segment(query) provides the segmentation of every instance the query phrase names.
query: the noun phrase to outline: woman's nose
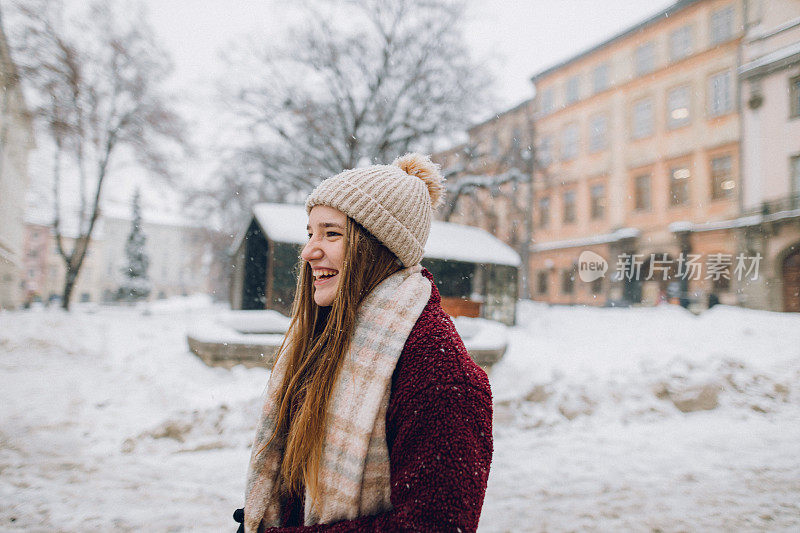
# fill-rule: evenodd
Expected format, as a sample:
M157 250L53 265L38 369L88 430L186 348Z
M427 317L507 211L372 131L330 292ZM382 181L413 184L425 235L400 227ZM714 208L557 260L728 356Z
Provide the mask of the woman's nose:
M301 252L301 258L306 261L309 261L313 259L319 259L322 255L322 251L313 239L307 242L303 248Z

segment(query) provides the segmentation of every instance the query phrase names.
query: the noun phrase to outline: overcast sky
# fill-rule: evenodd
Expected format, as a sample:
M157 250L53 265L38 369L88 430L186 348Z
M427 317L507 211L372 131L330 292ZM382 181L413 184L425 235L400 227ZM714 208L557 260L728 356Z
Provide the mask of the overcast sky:
M465 36L476 57L489 62L496 75L500 109L509 107L532 95L529 77L538 71L597 43L659 11L675 0L470 0L466 14ZM172 56L176 67L176 82L179 86L199 88L208 84L223 68L217 52L231 42L250 35L280 39L285 28L298 18L297 0L145 0L150 19L160 40Z
M533 95L529 77L537 72L600 42L670 5L675 0L468 0L465 16L465 37L476 58L489 65L496 81L497 100L492 109L486 109L486 116L502 111ZM195 134L193 139L201 145L218 135L219 119L212 102L215 95L216 85L226 68L220 52L236 42L242 43L250 36L259 42L282 38L287 28L302 21L303 12L296 7L303 0L142 0L149 20L155 31L157 39L170 55L175 68L169 87L178 95ZM139 172L132 172L118 177L108 184L106 200L127 204L136 185L144 186L143 196L146 203L174 206L180 202L164 184L143 183L146 178ZM218 164L213 153L201 150L197 157L188 163L184 171L194 181L211 176Z

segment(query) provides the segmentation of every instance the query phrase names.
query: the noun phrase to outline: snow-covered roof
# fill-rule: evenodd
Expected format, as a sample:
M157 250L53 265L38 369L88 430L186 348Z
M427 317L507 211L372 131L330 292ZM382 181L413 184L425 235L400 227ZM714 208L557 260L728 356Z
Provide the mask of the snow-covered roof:
M481 228L440 221L433 221L430 235L425 247L424 257L434 259L444 259L486 264L493 264L515 266L521 266L521 260L518 254L512 248Z
M262 203L253 206L253 214L262 230L266 233L270 240L277 242L299 244L303 244L308 238L306 227L308 223L308 218L304 206L293 204Z
M462 261L483 264L493 264L515 266L521 266L521 258L512 248L484 230L475 227L433 220L429 238L425 247L424 258ZM259 225L271 241L284 243L303 244L307 239L307 216L304 205L265 203L254 205L253 214ZM241 234L235 245L239 245L245 234Z

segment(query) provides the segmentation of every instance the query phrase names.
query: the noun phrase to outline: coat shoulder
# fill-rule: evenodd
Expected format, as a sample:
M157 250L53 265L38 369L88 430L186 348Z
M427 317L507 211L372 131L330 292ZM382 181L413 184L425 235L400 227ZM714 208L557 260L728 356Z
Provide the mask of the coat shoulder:
M449 384L459 384L485 392L490 400L491 394L487 375L471 358L449 315L442 309L438 292L434 286L431 297L408 337L397 364L393 378L393 388L397 390L418 391L431 386Z

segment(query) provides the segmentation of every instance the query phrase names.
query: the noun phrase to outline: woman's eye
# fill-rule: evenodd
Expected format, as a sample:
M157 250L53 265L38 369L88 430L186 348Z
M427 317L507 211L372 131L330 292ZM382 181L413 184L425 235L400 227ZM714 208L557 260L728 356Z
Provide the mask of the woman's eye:
M326 236L330 237L334 237L341 236L341 233L332 231L328 231L330 232L327 232Z
M308 233L308 239L310 240L313 236L311 233Z

